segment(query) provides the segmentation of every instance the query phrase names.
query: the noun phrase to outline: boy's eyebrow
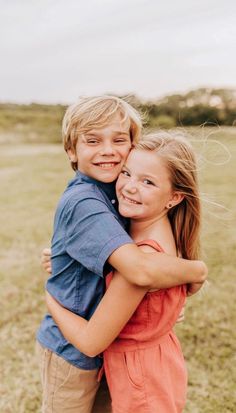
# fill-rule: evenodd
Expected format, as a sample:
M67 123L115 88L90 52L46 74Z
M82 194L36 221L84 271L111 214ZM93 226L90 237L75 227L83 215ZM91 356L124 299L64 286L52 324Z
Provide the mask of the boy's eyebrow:
M126 131L122 131L120 130L118 131L112 131L112 135L113 134L125 135L130 136L130 133ZM100 132L97 130L92 130L86 133L87 136L90 135L96 136L100 135Z
M116 134L125 135L129 136L131 134L129 132L125 131L115 131L112 133Z

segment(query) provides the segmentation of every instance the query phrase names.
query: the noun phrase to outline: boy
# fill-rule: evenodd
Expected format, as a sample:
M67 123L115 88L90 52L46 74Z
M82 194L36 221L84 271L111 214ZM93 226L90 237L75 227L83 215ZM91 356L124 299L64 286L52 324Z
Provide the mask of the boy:
M191 262L159 254L146 254L137 247L124 229L124 220L118 215L114 183L124 163L133 143L139 139L141 132L141 122L138 113L126 102L116 97L108 96L81 99L79 103L68 108L63 121L63 134L64 146L77 176L70 182L59 202L55 216L52 244L52 274L47 283L47 289L63 306L89 320L104 293L104 277L109 271L109 264L118 270L128 282L158 288L163 288L188 282L204 282L206 268L200 261ZM98 385L96 378L101 364L101 357L86 357L65 340L50 315L46 315L37 334L42 356L43 413L53 412L90 413Z

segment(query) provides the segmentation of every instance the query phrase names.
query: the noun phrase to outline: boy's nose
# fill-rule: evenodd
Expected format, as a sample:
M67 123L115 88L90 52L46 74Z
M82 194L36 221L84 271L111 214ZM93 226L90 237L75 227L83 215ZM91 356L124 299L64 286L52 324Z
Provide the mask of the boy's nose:
M108 143L106 144L104 144L101 149L100 152L101 155L113 155L114 153L114 149L112 145Z

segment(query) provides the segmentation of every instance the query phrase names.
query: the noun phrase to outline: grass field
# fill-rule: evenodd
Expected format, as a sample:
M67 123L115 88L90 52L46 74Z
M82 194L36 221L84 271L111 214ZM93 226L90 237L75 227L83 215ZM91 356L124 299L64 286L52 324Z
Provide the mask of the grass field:
M0 209L0 238L1 242L0 261L0 280L1 324L0 339L1 345L0 360L1 372L0 409L1 413L38 413L40 404L40 391L39 374L34 349L35 332L45 311L43 287L46 276L40 268L39 260L41 249L49 244L52 230L53 213L58 199L68 180L73 175L61 146L49 144L20 144L14 141L8 146L3 139L0 148ZM227 413L236 411L236 393L235 389L236 377L235 361L236 351L235 271L236 241L235 225L236 211L235 183L236 177L236 128L215 130L210 139L216 138L227 147L233 157L225 163L228 154L223 148L211 142L203 149L202 144L196 144L197 150L202 151L206 158L201 167L201 190L210 200L221 204L229 210L221 208L207 201L203 202L204 213L203 230L203 259L208 263L210 285L204 292L188 300L185 322L176 329L181 340L189 371L189 385L188 400L185 413Z

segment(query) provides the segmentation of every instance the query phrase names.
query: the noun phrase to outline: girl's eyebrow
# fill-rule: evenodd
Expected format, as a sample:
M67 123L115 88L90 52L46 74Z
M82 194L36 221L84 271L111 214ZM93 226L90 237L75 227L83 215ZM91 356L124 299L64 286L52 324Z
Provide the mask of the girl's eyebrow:
M146 178L154 180L155 182L159 182L158 177L155 175L144 173L142 173L138 176L141 178ZM130 174L131 172L131 170L124 164L122 169L125 168Z
M130 169L124 164L123 163L123 167L122 170L123 168L127 169L128 172L130 172Z
M149 174L142 174L142 177L151 178L156 180L159 178L155 175Z

